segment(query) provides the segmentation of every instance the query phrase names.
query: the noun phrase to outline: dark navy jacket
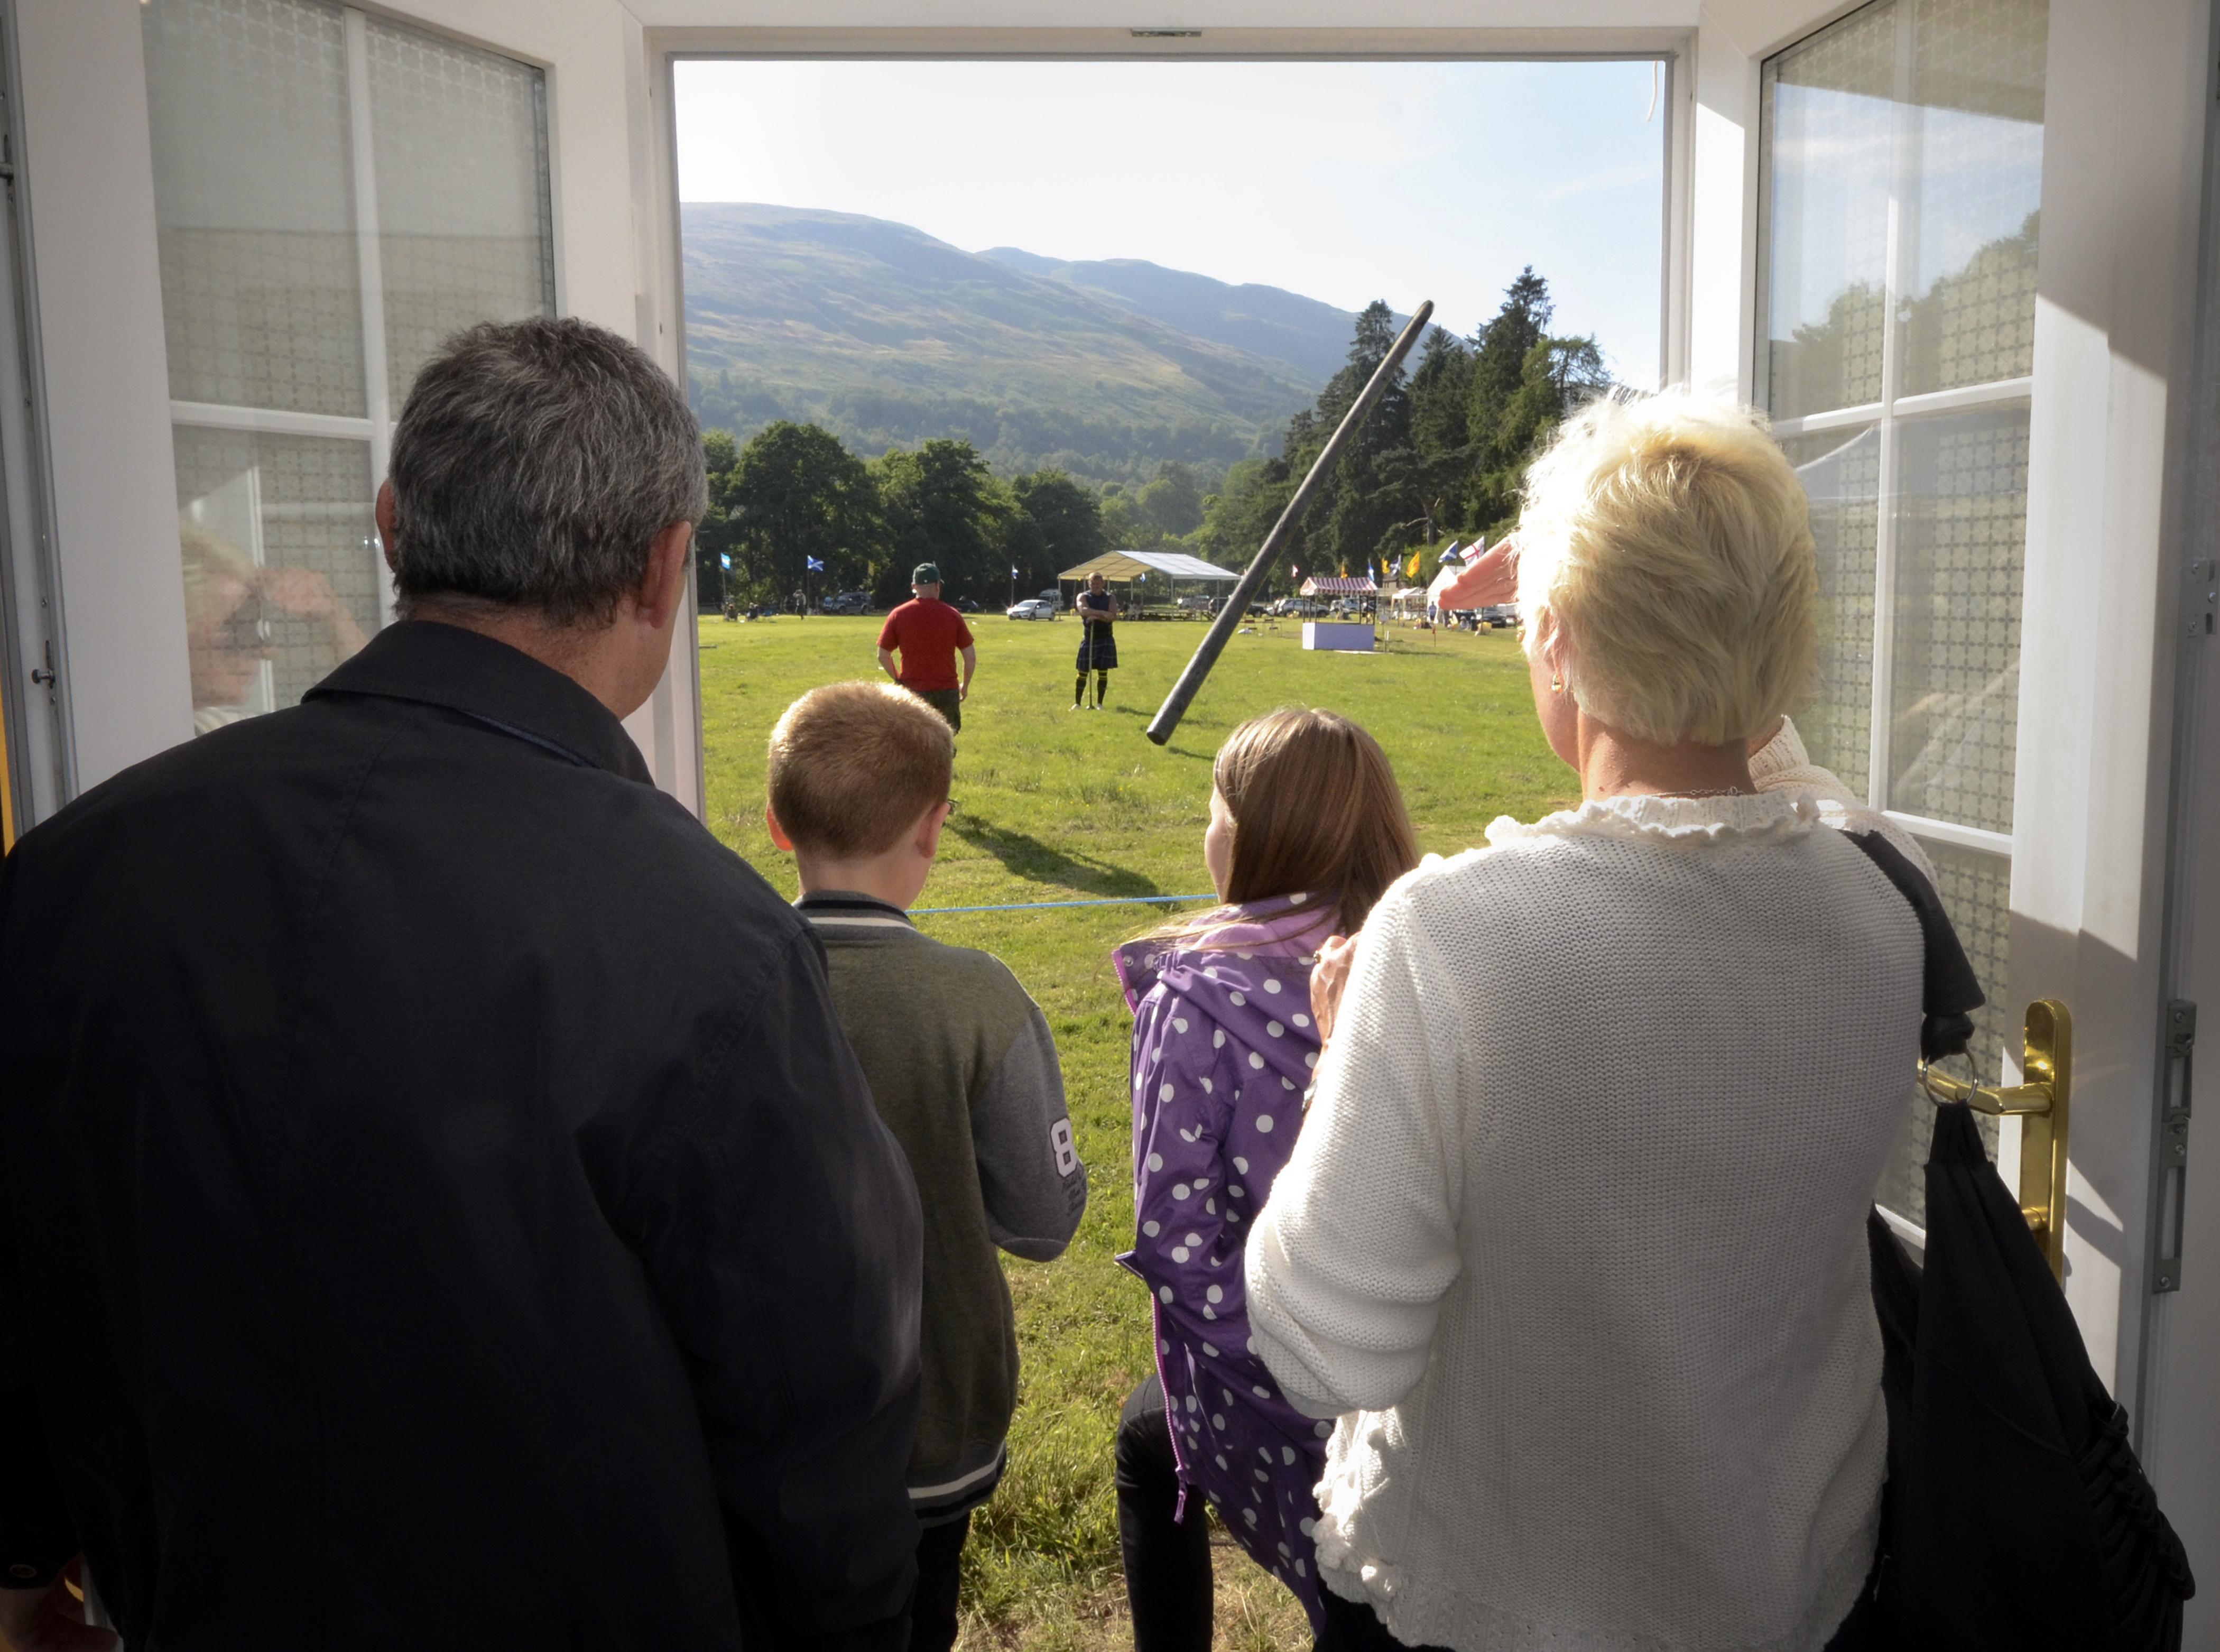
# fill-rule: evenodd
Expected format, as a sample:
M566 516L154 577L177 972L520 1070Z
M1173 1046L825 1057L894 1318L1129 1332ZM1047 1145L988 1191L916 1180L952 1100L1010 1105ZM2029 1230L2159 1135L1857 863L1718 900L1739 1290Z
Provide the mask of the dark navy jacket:
M0 1573L84 1555L99 1590L133 1647L246 1649L445 1645L692 1649L903 1646L916 1532L903 1480L917 1401L920 1219L913 1184L832 1010L818 939L761 878L656 789L619 721L572 680L477 633L420 621L391 627L295 708L216 732L117 776L23 838L0 876Z

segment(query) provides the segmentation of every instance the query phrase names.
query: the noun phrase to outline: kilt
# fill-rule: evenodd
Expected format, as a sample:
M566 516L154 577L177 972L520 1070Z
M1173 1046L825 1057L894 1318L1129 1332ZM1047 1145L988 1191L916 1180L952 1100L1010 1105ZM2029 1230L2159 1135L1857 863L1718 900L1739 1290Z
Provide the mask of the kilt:
M1106 621L1084 626L1076 659L1076 670L1080 672L1112 670L1119 666L1113 623Z

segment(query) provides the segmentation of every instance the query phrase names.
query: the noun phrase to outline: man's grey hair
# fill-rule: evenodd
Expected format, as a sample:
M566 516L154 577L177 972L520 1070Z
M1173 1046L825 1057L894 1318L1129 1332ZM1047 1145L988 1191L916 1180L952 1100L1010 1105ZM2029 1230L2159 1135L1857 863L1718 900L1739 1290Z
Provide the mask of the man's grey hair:
M640 587L652 539L674 521L700 522L706 506L704 458L696 423L680 390L639 348L608 330L574 319L537 318L480 325L451 338L419 374L395 429L390 468L397 521L393 559L402 614L427 599L452 596L539 611L552 624L608 624L624 595Z

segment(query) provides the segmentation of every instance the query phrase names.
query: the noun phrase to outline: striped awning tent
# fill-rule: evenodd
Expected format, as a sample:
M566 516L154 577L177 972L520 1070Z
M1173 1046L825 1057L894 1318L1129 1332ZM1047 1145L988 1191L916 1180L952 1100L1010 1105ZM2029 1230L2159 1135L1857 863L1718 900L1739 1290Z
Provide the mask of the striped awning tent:
M1313 577L1304 580L1299 593L1302 596L1334 596L1374 595L1378 589L1374 581L1368 577Z

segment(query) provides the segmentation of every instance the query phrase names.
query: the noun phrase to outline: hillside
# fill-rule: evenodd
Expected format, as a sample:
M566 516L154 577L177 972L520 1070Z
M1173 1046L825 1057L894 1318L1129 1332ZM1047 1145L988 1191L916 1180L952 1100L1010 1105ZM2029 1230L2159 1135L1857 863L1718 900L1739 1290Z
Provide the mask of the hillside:
M776 418L814 420L865 456L937 436L966 437L1005 475L1053 464L1095 481L1146 479L1168 458L1216 472L1239 458L1273 449L1290 415L1307 404L1345 354L1354 316L1277 289L1235 286L1133 260L1067 264L1007 249L975 255L900 224L859 216L751 204L690 203L682 206L689 387L702 422L745 436Z
M1314 383L1321 384L1346 362L1355 314L1277 287L1252 284L1236 285L1139 259L1059 261L1013 247L987 248L981 256L1099 295L1195 337L1216 341L1283 365Z

